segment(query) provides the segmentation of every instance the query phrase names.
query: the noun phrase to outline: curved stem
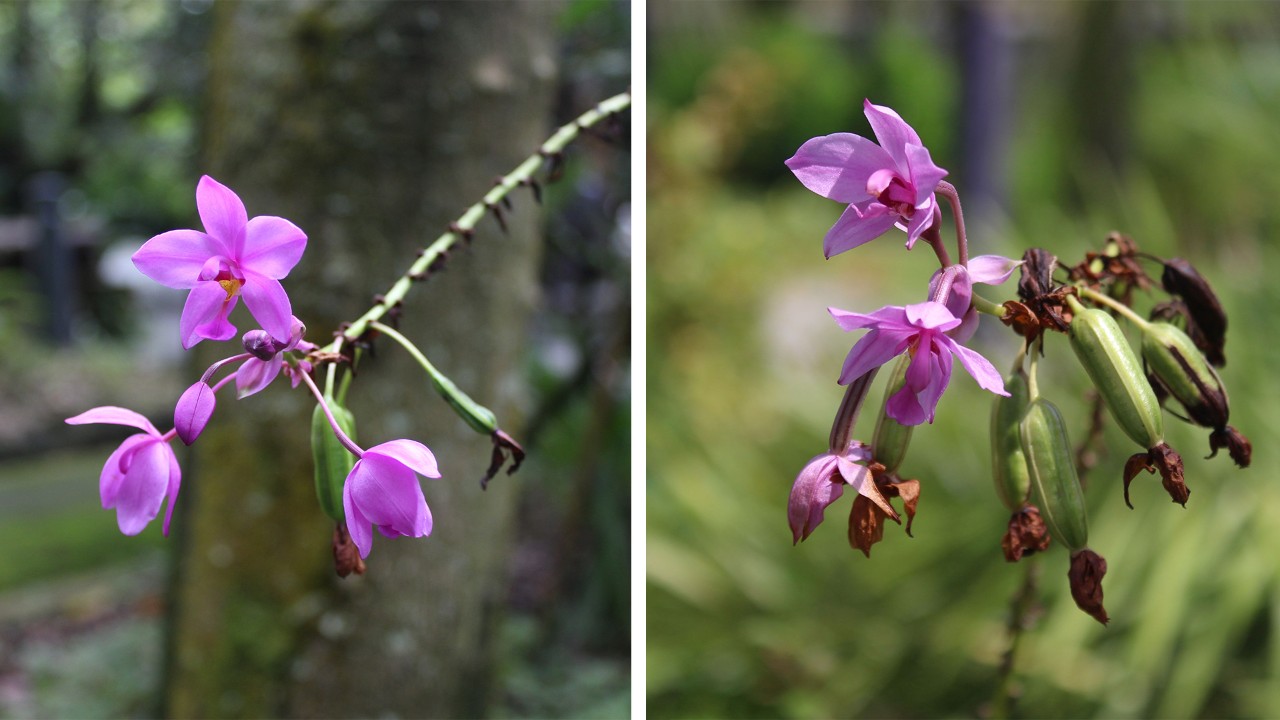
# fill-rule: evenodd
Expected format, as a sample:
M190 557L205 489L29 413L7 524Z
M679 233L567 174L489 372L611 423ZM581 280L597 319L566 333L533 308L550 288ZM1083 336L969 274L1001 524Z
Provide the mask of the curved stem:
M339 425L333 415L324 396L311 378L309 373L300 372L301 377L316 398L332 429L340 443L350 452L358 458L363 457L364 451L349 438Z
M399 343L420 365L427 373L436 389L453 409L475 430L483 434L490 434L498 429L496 416L488 409L478 404L438 370L413 343L396 330L377 321L372 321L371 327Z
M1105 305L1114 310L1141 329L1146 328L1151 324L1128 307L1103 293L1098 292L1082 286L1077 286L1077 292L1082 296L1094 302Z
M968 259L967 238L961 206L957 191L953 185L946 181L940 181L935 192L946 198L951 208L955 222L957 239L957 246L960 265L967 265Z
M1006 313L1004 306L996 303L983 297L976 293L972 293L971 304L980 312L998 317L1003 317Z
M1040 357L1043 353L1044 335L1042 333L1037 340L1036 347L1029 352L1030 357L1028 365L1028 397L1029 401L1033 401L1039 398L1037 379L1038 362Z
M932 225L924 231L920 237L922 239L932 247L942 268L944 269L952 264L950 258L940 234L939 223L935 221Z
M251 353L245 352L218 361L212 364L201 377L200 381L207 384L210 378L215 374L218 369L227 364L241 360L247 359L254 356ZM234 372L233 374L228 377L234 377Z
M563 150L585 130L630 107L631 96L629 91L605 100L572 122L561 127L532 154L511 172L498 180L495 186L478 202L470 206L447 230L421 252L419 257L379 300L376 304L351 324L328 346L327 350L336 351L344 340L350 341L361 336L373 321L377 321L406 296L414 281L426 279L436 264L444 260L449 250L461 240L469 237L475 227L487 212L500 212L499 207L511 192L523 185L534 185L533 176L548 158L558 157Z
M877 367L865 373L851 382L847 387L833 423L829 439L829 449L832 454L842 455L847 448L853 428L864 400L879 368Z

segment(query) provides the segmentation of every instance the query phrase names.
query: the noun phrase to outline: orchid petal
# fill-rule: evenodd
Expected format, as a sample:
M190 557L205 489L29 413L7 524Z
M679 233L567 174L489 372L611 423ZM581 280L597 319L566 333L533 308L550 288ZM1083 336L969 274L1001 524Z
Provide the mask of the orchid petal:
M306 247L307 237L295 224L286 219L272 216L257 216L247 222L243 253L240 258L241 266L245 269L273 279L283 279L299 261Z
M148 437L149 442L139 446L134 453L132 461L114 499L119 530L126 535L138 535L158 514L168 486L170 466L163 442Z
M233 257L240 257L243 251L245 230L248 219L244 205L236 193L205 174L198 183L196 193L197 208L206 232L222 243Z
M904 308L900 306L886 306L867 314L855 313L832 307L828 307L828 311L843 330L849 331L871 327L888 326L908 327L908 323Z
M366 455L373 453L389 457L400 463L419 474L429 478L437 478L441 477L434 454L423 444L412 440L400 439L387 442L373 447L366 451Z
M168 455L169 466L168 487L166 493L168 500L163 526L163 534L167 537L169 533L170 524L179 493L181 481L181 469L176 457L168 443L163 443Z
M857 493L871 501L881 508L886 514L896 520L899 516L878 488L873 475L868 468L841 457L838 461L839 471L845 482L855 489Z
M266 361L255 358L248 358L236 372L236 383L239 399L243 399L255 394L266 388L280 373L283 363L282 357L278 354Z
M905 245L909 251L925 231L935 223L940 221L940 211L932 198L928 198L917 206L916 210L905 227L908 237Z
M918 135L895 111L887 107L872 104L869 100L864 100L864 113L868 120L881 147L891 156L903 175L907 175L909 165L905 150L908 144L923 145Z
M1015 269L1022 265L1022 261L995 255L981 255L969 259L968 266L968 272L973 282L994 285L1002 284L1010 278Z
M976 332L979 326L980 314L975 307L970 306L962 318L960 325L946 332L946 335L960 344L966 343Z
M175 408L174 425L178 437L188 446L192 444L202 432L213 414L216 404L216 397L211 387L205 381L199 381L188 388L181 396Z
M929 151L920 144L908 144L905 149L905 153L909 166L909 176L916 193L913 204L920 208L922 203L933 195L939 183L949 172L933 163Z
M398 461L387 456L365 453L347 480L351 488L352 502L371 523L400 535L416 537L428 535L432 528L432 519L419 483L414 472Z
M160 434L154 426L147 418L136 412L125 408L114 406L103 406L88 410L76 416L66 419L66 423L71 425L94 424L108 424L123 425L139 429L154 437L159 438Z
M140 444L156 440L152 436L144 434L136 434L125 439L121 444L108 458L100 475L100 497L103 509L109 509L115 506L120 487L126 475L134 454Z
M786 164L805 187L823 197L845 203L852 203L866 199L868 177L879 169L893 167L893 159L885 150L866 138L850 133L836 133L806 141Z
M206 234L195 230L184 229L169 231L152 237L131 257L135 267L147 277L165 286L180 289L191 289L198 281L201 269L210 257L221 256L226 253L220 242Z
M857 205L850 205L824 237L824 256L829 258L875 239L893 227L896 221L896 216L887 212L888 208L873 200Z
M959 319L943 304L931 301L908 305L903 308L906 319L911 325L917 328L945 331L959 325Z
M851 349L845 360L838 382L842 385L846 385L867 372L882 365L905 350L915 335L897 328L875 328L862 337Z
M278 280L244 269L246 281L241 289L246 305L263 330L282 343L288 343L290 339L293 319L289 298Z
M952 265L943 270L934 271L929 283L928 297L937 301L942 302L955 317L962 317L970 308L972 297L972 281L966 268L961 265ZM944 281L949 283L949 287L939 287Z
M239 296L233 295L229 296L225 289L216 281L204 281L196 284L188 295L180 320L180 335L184 349L189 349L203 339L222 341L234 337L237 329L226 319L236 303Z
M843 482L832 481L836 470L836 458L829 454L822 454L814 457L808 462L797 477L790 494L788 504L788 521L793 534L793 544L806 539L824 519L824 510L843 494Z
M963 367L975 380L981 388L1002 396L1010 396L1005 389L1002 376L990 362L980 354L956 342L950 338L944 336L938 339L947 345L950 351L958 356Z
M372 542L372 534L371 521L365 517L353 500L352 492L356 471L362 468L362 460L356 462L344 485L343 496L344 512L346 520L347 531L359 550L361 558L366 558L371 550Z

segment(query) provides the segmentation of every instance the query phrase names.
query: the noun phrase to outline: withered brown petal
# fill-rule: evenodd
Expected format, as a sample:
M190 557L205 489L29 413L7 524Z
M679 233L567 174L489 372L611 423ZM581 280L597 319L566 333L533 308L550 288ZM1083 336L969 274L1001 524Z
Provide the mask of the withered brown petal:
M366 570L366 565L360 556L358 547L353 543L344 524L339 522L335 527L332 540L332 548L336 572L340 577L345 578L353 572L358 575L364 574Z
M1189 490L1185 483L1183 473L1183 465L1180 455L1164 442L1149 450L1149 459L1159 472L1162 478L1162 484L1174 502L1178 503L1184 507L1189 497Z
M1149 453L1136 453L1127 460L1124 469L1124 499L1127 505L1130 509L1134 509L1129 496L1129 487L1132 480L1143 470L1150 472L1154 472L1156 468L1150 463L1149 457Z
M1024 300L1030 301L1051 291L1053 287L1052 273L1057 263L1057 258L1046 250L1038 248L1030 248L1024 253L1020 279L1018 285L1018 295Z
M909 480L885 483L885 489L887 495L900 497L903 501L904 510L907 516L907 522L905 530L908 536L913 537L911 530L913 520L915 515L920 493L920 482L914 478Z
M1214 430L1210 436L1211 453L1208 458L1216 456L1218 450L1224 447L1228 449L1230 456L1239 467L1246 468L1251 464L1251 443L1245 436L1233 427L1228 425L1224 428Z
M1073 554L1068 575L1073 599L1079 608L1106 626L1109 618L1103 605L1103 594L1102 581L1107 569L1107 565L1105 559L1090 549L1086 548Z
M854 549L861 550L869 559L871 547L882 539L885 515L875 504L860 494L853 502L849 523L848 534L849 543Z
M1011 514L1007 531L1002 540L1002 547L1007 562L1016 562L1022 558L1047 549L1051 539L1038 509L1033 505L1028 504Z

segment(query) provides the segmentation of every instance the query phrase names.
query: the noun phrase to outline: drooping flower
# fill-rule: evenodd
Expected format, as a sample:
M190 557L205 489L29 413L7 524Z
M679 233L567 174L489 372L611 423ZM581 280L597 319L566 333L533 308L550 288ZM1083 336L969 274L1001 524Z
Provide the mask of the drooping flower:
M93 424L116 424L137 428L144 432L126 438L107 460L100 477L100 493L103 509L117 509L118 528L124 535L137 535L158 515L161 504L168 498L168 505L162 529L167 536L181 481L180 467L166 436L161 434L145 417L131 410L111 405L92 409L66 420L70 425Z
M351 537L359 549L361 558L367 557L372 547L372 527L388 537L404 536L419 537L429 535L432 529L432 517L417 477L441 478L435 457L427 447L415 441L400 438L365 450L348 475L343 490L343 502L346 524Z
M1022 262L996 255L984 255L970 258L967 265L952 265L935 271L929 282L928 299L943 303L952 314L962 320L961 325L947 333L959 343L966 343L978 329L978 312L972 305L972 284L977 283L992 285L1000 285L1009 279L1014 271Z
M908 232L907 249L911 248L924 231L939 220L940 216L934 192L947 171L935 165L916 132L891 108L874 105L865 100L864 112L879 143L851 133L837 133L807 140L786 164L806 188L824 197L850 205L824 239L824 253L828 258L874 239L896 225Z
M1007 395L999 372L980 354L963 346L946 333L960 325L961 321L942 303L930 301L906 306L887 306L867 315L829 308L831 315L844 330L866 329L870 331L855 344L846 358L839 382L845 384L902 353L909 352L912 358L903 387L891 397L886 405L888 415L904 425L916 425L933 421L937 404L950 380L953 356L957 356L965 369L982 388L1000 395Z
M272 216L248 217L243 203L235 193L208 176L203 176L197 185L196 202L205 231L185 229L169 231L153 237L132 256L135 266L145 275L168 287L190 290L180 321L180 339L185 350L204 339L228 340L237 332L227 317L242 295L251 313L265 331L280 342L290 339L291 304L280 282L297 263L306 247L306 235L289 220Z
M823 520L825 509L842 495L846 484L850 486L860 495L872 501L887 515L897 520L898 516L878 489L865 463L871 459L870 448L856 440L851 442L842 454L824 453L812 458L801 471L793 485L788 502L788 521L793 534L793 544L805 540Z

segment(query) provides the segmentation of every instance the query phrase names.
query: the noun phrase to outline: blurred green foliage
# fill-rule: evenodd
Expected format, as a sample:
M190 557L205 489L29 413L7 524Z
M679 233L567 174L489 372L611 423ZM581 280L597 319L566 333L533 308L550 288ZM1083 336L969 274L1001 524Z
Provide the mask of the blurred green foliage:
M948 4L658 4L651 10L648 277L648 708L653 717L930 717L983 715L994 695L1011 599L1028 567L1005 563L998 546L1007 516L995 496L988 469L989 398L958 370L932 425L918 428L902 471L924 485L913 539L891 525L868 561L843 538L848 496L830 507L825 524L800 547L791 547L784 509L791 484L808 457L821 452L841 391L833 382L852 340L828 319L825 306L860 310L919 301L935 260L926 252L904 253L899 231L824 263L820 240L843 208L805 191L781 164L809 136L841 131L871 134L861 114L862 97L896 108L919 131L939 164L957 173L959 92ZM1206 461L1207 433L1168 418L1167 439L1182 452L1192 496L1185 510L1170 504L1154 478L1135 479L1132 512L1120 498L1120 469L1133 449L1113 426L1087 489L1092 546L1107 558L1106 604L1113 621L1105 629L1076 609L1067 592L1067 554L1057 546L1039 558L1039 610L1018 651L1016 715L1028 717L1266 717L1280 714L1280 490L1274 453L1280 392L1268 353L1280 292L1266 270L1280 259L1276 242L1280 172L1280 24L1276 7L1262 3L1125 5L1134 73L1125 108L1097 107L1067 96L1079 29L1094 3L1004 6L1021 34L1004 216L969 219L974 252L1020 255L1027 246L1045 247L1071 263L1119 229L1153 253L1190 258L1215 285L1232 319L1223 379L1234 392L1233 423L1254 441L1253 467L1239 472L1225 456ZM1041 382L1081 440L1087 423L1086 380L1061 337L1050 337ZM1084 113L1113 113L1125 132L1124 156L1111 159L1070 130ZM973 344L1003 369L1017 352L1015 338L988 319ZM854 435L869 440L876 408L869 408ZM979 291L1000 302L1014 293L1011 285Z

